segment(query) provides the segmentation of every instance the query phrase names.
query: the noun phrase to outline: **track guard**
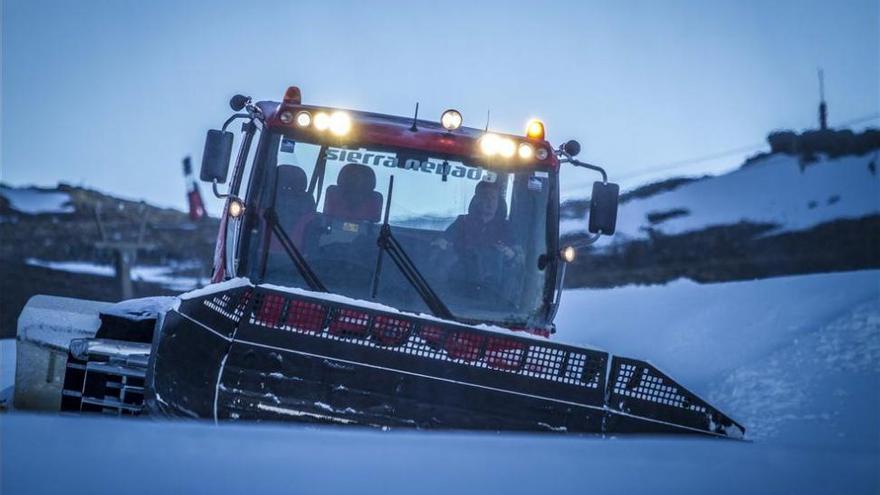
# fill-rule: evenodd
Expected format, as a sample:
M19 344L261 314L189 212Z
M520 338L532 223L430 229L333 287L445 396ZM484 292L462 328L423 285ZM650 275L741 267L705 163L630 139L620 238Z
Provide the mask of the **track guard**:
M611 362L611 373L608 385L608 400L609 417L606 427L608 432L649 432L654 427L658 432L707 433L740 439L744 437L745 431L743 427L680 385L649 363L629 358L614 356Z
M153 415L207 419L215 417L215 398L219 383L219 374L230 348L233 336L243 315L250 310L250 286L245 286L236 281L235 285L227 283L213 287L217 292L198 291L181 296L179 304L164 315L160 330L155 333L146 375L146 391L145 404L147 412Z
M741 439L745 429L648 363L540 339L498 332L394 311L360 301L268 286L240 286L186 300L166 316L151 368L154 392L147 402L155 413L223 419L287 420L393 427L550 431L603 434L628 433L692 433Z

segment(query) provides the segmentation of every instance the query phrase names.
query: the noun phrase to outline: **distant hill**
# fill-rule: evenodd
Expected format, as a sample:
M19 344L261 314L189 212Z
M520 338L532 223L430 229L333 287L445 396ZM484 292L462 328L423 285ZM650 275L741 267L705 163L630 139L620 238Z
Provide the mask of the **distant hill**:
M641 187L621 196L617 234L581 251L577 261L568 268L567 286L607 287L635 283L662 283L682 277L704 282L749 279L780 275L851 270L880 267L880 187L878 146L858 154L837 154L833 157L813 148L808 153L776 152L762 154L749 160L739 169L721 176L671 179ZM567 243L585 237L587 198L565 202L562 209L561 231Z
M55 188L15 187L0 184L0 238L4 239L0 247L0 259L21 260L32 258L55 261L94 261L109 260L109 253L95 247L95 243L101 240L132 241L141 238L153 246L139 255L140 262L148 263L164 263L169 260L184 261L198 260L210 263L218 226L217 219L207 218L198 222L192 222L186 213L175 209L155 207L146 203L118 198L98 191L62 184ZM98 217L103 227L104 235L99 231Z
M92 190L64 185L55 188L15 187L0 184L0 317L0 338L14 336L17 317L27 300L33 295L43 294L109 301L120 300L119 285L112 278L113 252L96 246L98 240L134 241L139 237L151 247L139 253L132 275L135 297L176 294L185 286L192 286L204 281L210 273L214 245L219 223L211 217L193 223L185 212L123 199ZM104 235L100 234L97 218L101 219Z

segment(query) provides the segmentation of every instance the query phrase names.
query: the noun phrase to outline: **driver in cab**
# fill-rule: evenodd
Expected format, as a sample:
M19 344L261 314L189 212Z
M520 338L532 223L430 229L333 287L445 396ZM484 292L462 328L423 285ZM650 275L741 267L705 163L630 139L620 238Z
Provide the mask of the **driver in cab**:
M464 289L474 289L478 291L486 285L493 285L500 288L505 266L520 261L523 256L521 250L513 244L510 228L507 219L507 207L497 184L483 181L477 184L474 195L470 202L467 214L459 216L446 230L442 236L434 241L433 245L445 251L451 248L458 257L452 269L451 280L462 284Z

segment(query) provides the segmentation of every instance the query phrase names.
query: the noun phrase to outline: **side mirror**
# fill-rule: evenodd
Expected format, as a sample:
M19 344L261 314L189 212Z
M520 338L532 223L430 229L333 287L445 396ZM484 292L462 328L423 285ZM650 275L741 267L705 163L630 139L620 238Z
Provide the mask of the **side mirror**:
M589 223L589 232L596 234L611 235L615 233L618 207L619 185L612 183L594 182L590 204Z
M570 140L562 145L562 149L565 153L571 157L573 157L579 154L581 150L581 146L578 141L574 140Z
M233 133L228 131L214 130L209 130L207 134L202 160L200 175L201 181L211 182L215 181L221 184L226 182L234 137Z

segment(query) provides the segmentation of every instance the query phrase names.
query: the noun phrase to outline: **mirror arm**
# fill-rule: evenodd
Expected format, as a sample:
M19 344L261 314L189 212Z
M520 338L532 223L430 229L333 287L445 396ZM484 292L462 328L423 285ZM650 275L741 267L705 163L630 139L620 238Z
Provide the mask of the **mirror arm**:
M228 126L234 121L237 119L242 118L251 118L251 114L241 113L236 113L229 117L224 123L221 129L222 131L226 131Z
M566 155L566 159L560 160L560 163L570 163L576 166L593 170L599 172L602 176L603 183L608 183L607 173L603 168L598 166L582 162L571 157Z
M218 183L216 179L215 178L212 182L212 191L215 197L219 199L224 199L228 198L232 196L232 194L228 193L220 193L218 189Z
M225 131L230 124L237 119L242 118L254 119L259 120L262 122L264 117L262 112L257 106L253 104L249 100L245 107L246 113L236 113L229 117L224 123L221 130Z
M579 240L569 244L576 249L586 247L591 245L598 241L602 234L596 233L591 235L584 239Z
M212 191L215 197L219 199L231 199L236 200L242 203L244 203L242 199L235 195L231 193L221 193L218 189L218 183L215 178L212 182Z
M230 124L236 120L242 118L254 120L259 120L262 122L263 115L259 108L252 104L248 103L246 107L247 113L236 113L229 117L224 123L221 130L225 132ZM218 183L215 178L212 182L212 191L215 197L219 199L225 199L231 197L238 199L230 193L220 193L218 189Z

